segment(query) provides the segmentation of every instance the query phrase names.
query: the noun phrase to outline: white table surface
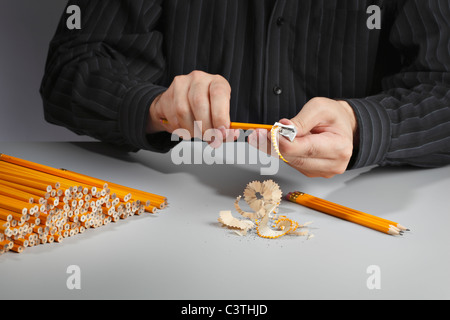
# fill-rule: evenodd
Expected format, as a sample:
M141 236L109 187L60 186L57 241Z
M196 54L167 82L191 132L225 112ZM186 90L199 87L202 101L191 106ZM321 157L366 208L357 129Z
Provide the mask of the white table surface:
M100 143L17 142L1 142L0 149L2 153L58 168L62 168L169 197L169 206L154 215L133 216L65 239L62 243L45 244L26 249L22 254L9 252L0 256L0 299L284 299L450 299L450 204L450 167L431 169L374 167L350 171L330 179L307 178L280 161L280 171L274 176L260 176L261 165L237 164L210 165L206 164L176 165L172 163L171 153L161 154L144 151L126 154ZM252 234L242 237L220 226L217 220L220 210L231 210L235 216L234 199L243 193L247 183L254 180L264 181L271 178L278 183L284 194L297 190L401 223L412 229L406 235L394 237L283 200L278 211L299 222L313 221L311 228L314 238L290 236L277 239L264 239ZM69 290L66 284L70 264L79 266L81 273L81 289ZM379 267L380 288L370 289L367 284L370 266Z

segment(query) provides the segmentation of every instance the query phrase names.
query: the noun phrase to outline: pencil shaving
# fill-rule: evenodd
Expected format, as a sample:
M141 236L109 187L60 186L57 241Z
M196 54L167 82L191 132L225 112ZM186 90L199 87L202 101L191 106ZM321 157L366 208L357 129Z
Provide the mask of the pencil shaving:
M281 159L285 162L288 163L288 162L282 155L279 149L278 142L279 142L280 132L281 128L278 126L273 126L273 128L271 130L271 140L273 148L279 157Z
M275 239L286 235L305 236L311 237L308 231L301 231L297 229L306 229L312 222L307 222L301 225L297 222L288 218L284 215L276 214L282 198L282 192L278 185L272 180L267 180L263 182L257 181L253 181L248 184L244 191L244 199L247 204L253 211L245 211L241 209L239 202L242 198L242 194L237 197L234 204L237 211L244 219L235 218L230 211L221 211L218 220L225 226L231 229L237 234L244 237L250 230L255 230L257 235L262 238Z
M276 223L276 230L268 226L269 220L269 215L271 211L267 211L265 215L258 223L256 229L257 233L260 237L273 239L278 238L288 233L291 229L292 225L292 221L288 219L284 219Z
M239 207L239 202L241 198L241 196L238 196L235 201L235 207L239 214L245 218L252 219L250 220L255 220L261 218L264 214L263 210L264 211L263 207L262 207L256 211L252 212L250 212L242 210L240 206Z
M218 219L221 223L230 228L234 228L242 230L247 230L254 227L256 225L252 222L253 221L240 219L233 217L231 211L220 211L220 215Z
M257 181L253 181L248 184L247 185L244 191L244 199L252 210L254 210L257 214L257 218L261 218L265 215L265 211L271 206L274 205L278 206L281 200L282 196L282 192L278 185L272 180L267 180L263 182ZM234 205L238 207L238 204ZM238 211L242 209L239 208ZM237 198L240 199L240 196Z

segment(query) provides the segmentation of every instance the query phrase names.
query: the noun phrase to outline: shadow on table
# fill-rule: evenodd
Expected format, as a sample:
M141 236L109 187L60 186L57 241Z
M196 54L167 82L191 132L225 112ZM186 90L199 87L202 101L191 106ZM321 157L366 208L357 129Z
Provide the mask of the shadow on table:
M271 179L275 180L279 185L292 185L294 181L298 181L298 172L288 166L281 161L278 164L281 170L292 170L292 175L261 175L260 170L262 166L259 164L254 165L248 164L218 164L206 165L205 163L197 164L174 164L169 153L156 153L143 150L135 153L119 149L111 145L102 143L82 142L72 142L73 145L88 151L128 163L140 164L146 168L164 175L167 181L172 175L181 174L187 174L192 176L202 184L210 187L218 193L234 198L242 192L247 184L252 181L257 180L261 181ZM190 186L176 185L177 189L181 189ZM192 154L199 151L192 149Z
M325 195L327 200L354 208L363 211L367 207L375 215L384 215L401 210L420 193L420 189L431 183L444 179L450 179L450 170L428 169L409 167L375 167L348 171L344 174L336 176L330 179L306 177L279 160L280 172L274 175L260 175L261 165L235 164L216 165L194 164L174 164L169 153L162 154L144 151L134 153L103 143L77 142L72 144L88 151L129 163L136 163L168 177L175 174L187 174L193 176L203 185L207 185L218 193L233 198L242 193L248 183L255 180L263 181L271 178L279 184L284 193L297 190L308 192L308 190L329 190L331 186L333 190ZM176 185L177 189L190 188L195 186Z
M360 211L370 210L370 213L376 215L386 218L389 214L405 210L414 199L421 196L421 190L429 185L446 179L450 179L450 170L420 168L408 166L402 167L375 167L346 181L342 187L332 192L327 195L327 200L349 206Z

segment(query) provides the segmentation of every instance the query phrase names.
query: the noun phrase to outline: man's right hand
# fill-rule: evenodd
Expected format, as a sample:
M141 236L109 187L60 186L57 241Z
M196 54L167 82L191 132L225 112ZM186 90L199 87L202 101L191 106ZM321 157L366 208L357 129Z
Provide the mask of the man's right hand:
M163 131L172 132L177 129L185 129L189 132L191 137L200 130L194 130L194 123L201 120L201 132L202 136L196 138L203 138L206 131L212 129L220 130L224 141L228 137L226 136L232 132L228 130L230 123L230 106L231 88L227 80L219 75L214 75L199 71L194 71L187 75L176 76L168 89L154 100L149 110L150 115L147 127L147 133L153 133ZM210 141L212 147L218 147L223 141ZM160 119L166 119L168 123L163 123Z

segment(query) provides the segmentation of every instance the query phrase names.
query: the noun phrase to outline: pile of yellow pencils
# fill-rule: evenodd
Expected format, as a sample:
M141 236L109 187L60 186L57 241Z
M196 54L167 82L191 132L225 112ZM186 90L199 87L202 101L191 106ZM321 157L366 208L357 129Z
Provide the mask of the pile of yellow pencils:
M167 205L167 198L163 196L138 190L62 169L57 169L14 157L0 154L0 254L9 251L21 253L25 248L45 243L60 242L65 238L84 232L87 228L95 228L135 215L140 215L145 212L153 213Z

